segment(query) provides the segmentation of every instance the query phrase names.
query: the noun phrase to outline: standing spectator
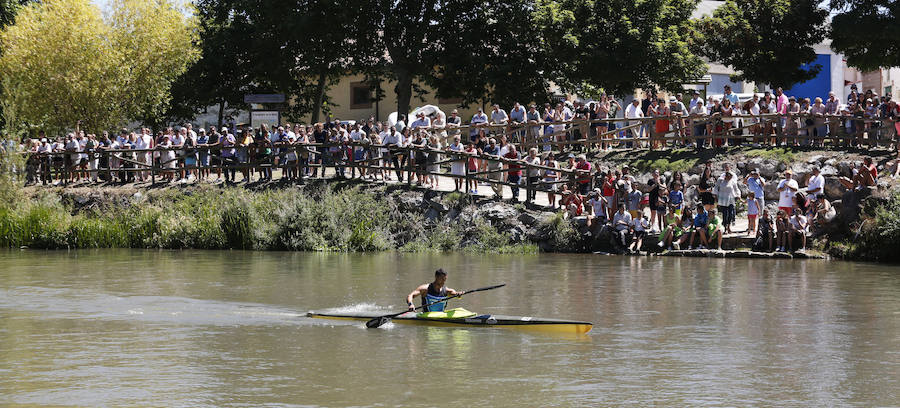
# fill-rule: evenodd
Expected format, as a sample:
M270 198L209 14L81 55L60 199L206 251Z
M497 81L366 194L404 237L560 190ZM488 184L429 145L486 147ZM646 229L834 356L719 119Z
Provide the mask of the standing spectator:
M735 207L736 201L740 194L740 191L734 174L727 170L722 177L718 180L714 189L717 198L719 211L722 215L722 220L726 235L732 233L731 227L735 221Z
M455 176L454 181L455 187L454 191L460 191L463 184L465 173L466 160L458 154L453 154L451 155L455 160L451 164L451 175ZM461 153L464 148L461 143L461 139L459 135L456 135L452 144L448 147L448 151L452 152Z
M632 187L632 185L623 183L624 190L626 199L625 200L627 208L630 214L633 219L640 218L643 211L641 209L641 204L643 197L642 191Z
M550 168L555 169L559 168L558 164L550 152L545 152L543 165L548 168L544 172L544 183L546 183L545 188L547 192L548 200L553 209L557 208L556 198L554 193L558 190L558 186L557 182L559 178L559 174L558 171L549 169Z
M707 211L715 206L715 197L712 191L715 186L716 181L712 176L712 171L709 163L707 163L700 178L700 180L697 189L701 203Z
M541 128L540 124L542 123L541 116L540 112L538 112L535 104L530 104L528 112L526 114L526 120L529 125L527 135L532 143L537 143L542 134Z
M464 153L468 156L466 158L469 174L477 173L479 169L478 165L479 161L475 156L477 155L477 151L475 147L475 144L470 142L465 145ZM466 191L470 194L478 194L477 186L479 181L473 180L467 177L466 180Z
M584 154L579 154L576 159L575 169L578 176L576 179L579 194L586 195L590 191L592 166Z
M538 151L536 147L531 147L528 152L528 156L525 159L527 175L527 184L529 188L526 192L526 202L531 203L535 200L542 170L539 168L529 166L538 166L541 164L541 160L538 155Z
M501 109L497 103L492 106L492 111L490 117L490 123L493 125L507 125L509 121L509 117L505 110Z
M663 217L666 210L664 206L660 209L660 188L664 188L665 182L660 177L659 169L654 169L651 178L647 183L648 187L648 196L650 208L650 216L651 224L650 228L651 232L655 230L658 223L660 231L664 228Z
M222 165L226 167L224 171L226 183L227 182L235 183L236 181L236 144L236 137L230 133L228 128L223 126L221 130L220 140L219 143L221 147L220 152Z
M698 99L695 104L692 102L692 107L690 111L690 115L693 126L692 132L693 138L692 144L696 144L697 149L702 149L706 141L701 137L705 135L707 126L706 124L707 116L707 112L704 106L704 103L702 99Z
M351 168L351 178L355 178L356 168L359 165L360 178L365 178L367 169L364 167L368 165L366 161L366 148L363 142L368 140L367 133L363 130L358 121L349 136L350 142L353 143L351 160L354 164Z
M507 181L511 184L512 198L513 202L518 202L519 193L519 189L518 185L521 177L521 166L516 162L521 158L514 144L510 143L509 146L509 151L503 156L513 162L508 163L508 172Z
M199 165L198 178L200 180L205 180L209 175L209 150L207 147L209 143L209 137L207 134L205 129L201 127L198 131L197 141L197 145L200 149L198 152Z
M634 99L630 105L625 110L625 119L641 119L644 117L644 113L641 109L639 100ZM638 140L644 136L640 132L640 126L642 122L640 120L628 121L628 126L639 126L635 128L629 129L627 133L629 138L633 139L637 143L634 145L640 147L640 141ZM626 148L632 148L632 142L626 142ZM633 129L639 129L636 131Z
M526 112L523 106L519 102L515 102L513 107L509 114L509 122L506 130L509 134L514 129L519 129L522 125L526 123ZM521 138L525 133L521 131L517 131L513 133L515 142L524 142Z
M426 161L428 174L427 179L427 183L430 188L438 189L438 174L440 171L440 165L436 163L440 160L440 156L439 152L442 148L441 141L437 135L432 134L428 139L428 143L427 146L429 150Z
M482 108L478 108L477 112L473 116L470 122L470 140L474 141L477 134L480 129L485 128L488 124L488 116L484 113Z
M459 127L460 127L462 123L461 119L458 114L458 109L453 109L449 118L447 118L446 123L447 128L451 130L447 133L452 136L459 135L460 133Z
M491 184L491 185L495 198L502 199L503 186L498 182L502 181L502 163L498 159L502 156L500 147L494 138L490 138L488 145L484 149L484 154L488 157L487 164L487 170L490 171L488 178L497 181Z
M807 185L807 194L810 201L815 202L819 197L823 195L825 182L824 177L820 174L820 170L817 166L813 166L810 173L809 178Z
M777 190L779 193L779 201L778 206L779 210L784 212L785 216L792 212L794 196L798 189L798 185L796 181L792 179L792 171L789 169L784 172L784 178L778 183Z

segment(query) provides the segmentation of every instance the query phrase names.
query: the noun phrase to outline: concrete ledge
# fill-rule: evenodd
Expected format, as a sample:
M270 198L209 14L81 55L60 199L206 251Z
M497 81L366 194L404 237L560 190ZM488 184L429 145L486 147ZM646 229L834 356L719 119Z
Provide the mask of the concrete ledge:
M783 252L757 252L745 250L724 250L696 249L694 250L679 250L665 251L659 254L660 256L679 257L698 257L721 258L742 258L765 259L827 259L826 256L818 253L802 252L789 253Z

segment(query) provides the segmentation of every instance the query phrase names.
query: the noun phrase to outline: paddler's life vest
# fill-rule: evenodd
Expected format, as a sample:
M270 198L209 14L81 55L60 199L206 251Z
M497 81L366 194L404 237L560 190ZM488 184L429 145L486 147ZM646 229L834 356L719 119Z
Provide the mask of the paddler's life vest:
M422 305L424 306L431 303L440 301L446 298L447 293L445 287L441 287L439 291L434 288L433 283L430 283L428 287L426 295L422 299ZM423 312L439 312L444 311L447 302L441 302L423 308Z

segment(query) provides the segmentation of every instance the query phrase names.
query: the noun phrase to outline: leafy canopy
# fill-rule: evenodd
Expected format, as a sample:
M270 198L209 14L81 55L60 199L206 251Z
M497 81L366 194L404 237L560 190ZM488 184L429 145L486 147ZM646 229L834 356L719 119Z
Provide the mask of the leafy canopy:
M7 27L0 35L4 52L0 60L3 88L2 101L5 117L10 126L40 126L56 132L73 127L80 120L89 129L106 129L120 125L130 119L138 119L160 113L168 102L170 84L198 55L192 41L195 35L194 24L170 0L117 0L112 3L112 11L107 21L103 19L98 8L88 0L45 0L22 8L13 25Z
M900 16L900 0L831 0L831 7L837 13L832 17L831 28L832 48L846 57L847 64L867 71L876 69L900 66Z
M815 78L822 69L820 64L801 67L815 61L816 55L813 46L825 39L828 33L825 23L828 11L819 6L819 0L728 0L714 11L712 16L705 16L696 22L703 37L699 43L702 54L712 60L732 67L739 73L731 77L736 81L742 80L788 88L796 84Z

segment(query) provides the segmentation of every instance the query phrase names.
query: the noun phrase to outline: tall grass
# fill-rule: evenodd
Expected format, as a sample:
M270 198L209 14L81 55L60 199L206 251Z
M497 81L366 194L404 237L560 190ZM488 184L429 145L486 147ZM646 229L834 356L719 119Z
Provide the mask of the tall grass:
M831 252L839 256L852 259L896 263L900 263L900 251L897 251L897 244L900 240L900 192L895 192L885 203L873 209L874 214L863 219L863 223L859 231L858 237L850 242L832 244Z
M444 222L429 225L420 213L400 210L393 200L378 193L354 188L337 189L324 186L305 190L289 189L254 192L236 188L230 189L202 188L187 191L165 190L147 192L144 199L125 205L100 205L99 209L75 211L54 193L47 192L37 199L0 203L0 246L43 248L99 248L110 247L179 249L183 248L332 251L377 251L397 249L405 251L444 251L464 249L481 252L535 252L535 245L512 245L508 236L482 221L467 233L462 225Z

